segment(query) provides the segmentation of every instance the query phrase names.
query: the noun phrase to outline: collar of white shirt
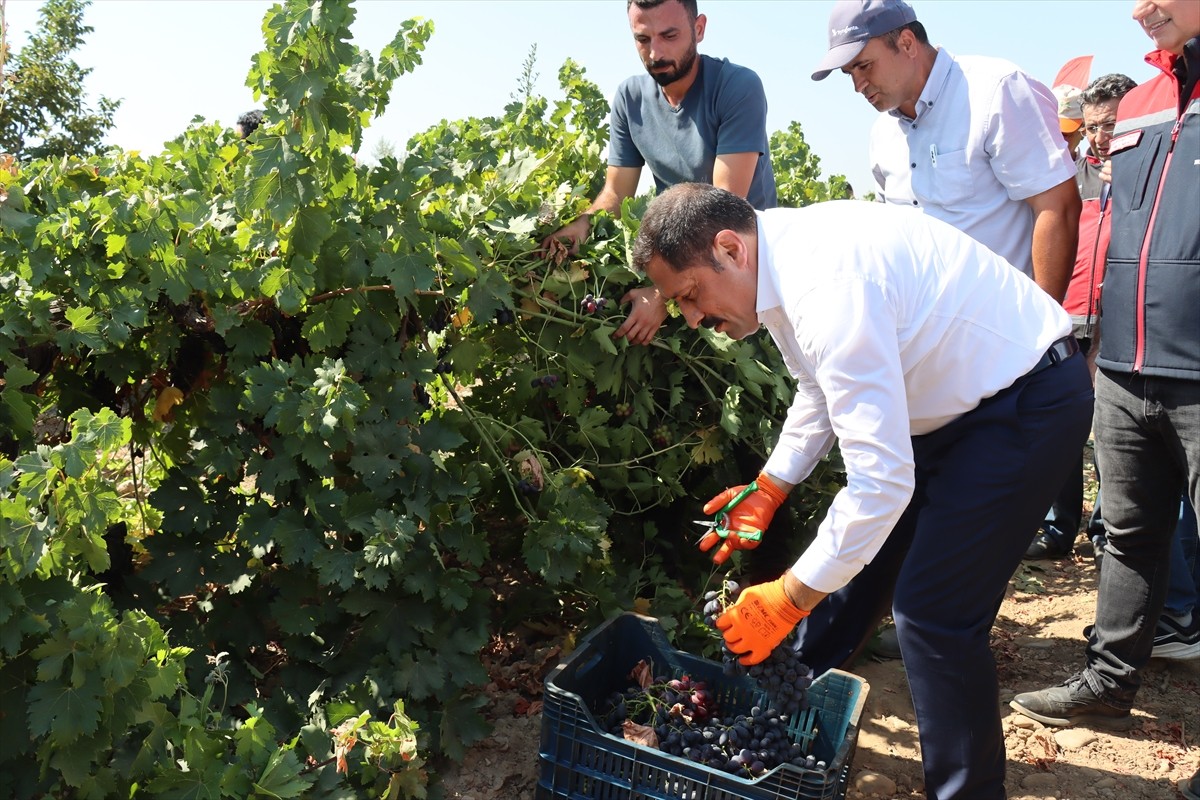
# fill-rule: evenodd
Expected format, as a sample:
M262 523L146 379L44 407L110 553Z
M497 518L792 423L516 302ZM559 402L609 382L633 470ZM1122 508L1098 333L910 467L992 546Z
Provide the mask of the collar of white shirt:
M920 118L928 109L932 109L948 83L954 64L954 59L945 49L939 47L932 70L918 99L916 106L916 119ZM897 109L887 112L893 116L911 122L916 120L909 118Z
M770 277L772 272L771 256L768 250L762 224L762 212L756 210L757 226L757 287L756 310L760 324L765 324L764 312L781 307L781 301L774 280Z

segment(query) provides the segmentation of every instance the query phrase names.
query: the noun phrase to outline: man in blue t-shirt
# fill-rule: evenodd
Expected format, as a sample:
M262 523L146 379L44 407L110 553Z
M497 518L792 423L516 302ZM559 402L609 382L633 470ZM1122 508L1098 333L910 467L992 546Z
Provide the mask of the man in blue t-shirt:
M761 81L753 71L721 59L698 55L696 46L703 39L707 18L697 12L696 0L626 0L635 45L649 75L631 77L621 84L612 103L608 165L605 186L585 213L544 240L543 251L549 253L557 240L573 254L590 232L591 213L602 210L618 215L622 201L636 193L643 165L648 165L659 191L680 182L708 182L744 197L758 210L776 206L776 188L769 156L766 122L767 105ZM665 302L652 287L630 290L621 301L631 303L630 315L614 335L636 345L649 343L667 315Z

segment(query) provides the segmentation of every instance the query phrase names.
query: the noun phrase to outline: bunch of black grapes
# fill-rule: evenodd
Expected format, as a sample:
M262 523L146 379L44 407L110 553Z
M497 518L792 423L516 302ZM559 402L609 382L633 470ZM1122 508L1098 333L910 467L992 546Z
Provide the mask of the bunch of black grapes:
M666 753L744 778L756 778L783 764L810 769L824 769L826 764L803 752L803 746L792 741L788 729L790 717L775 708L753 707L749 714L725 718L719 716L715 697L703 681L694 681L686 675L678 679L655 678L648 687L635 686L612 692L606 699L598 716L608 733L624 738L626 721L653 728L658 748Z
M740 663L738 655L730 651L722 639L723 674L730 676L749 675L765 693L770 703L784 714L794 716L807 707L807 691L813 680L812 669L803 663L793 645L795 633L791 632L762 662L748 667ZM735 602L742 588L736 582L726 580L720 590L709 591L705 595L704 617L707 624L714 627L716 619L724 610Z
M788 731L789 717L774 708L762 709L756 705L748 715L738 715L731 719L711 718L705 725L692 727L666 726L666 731L658 731L660 750L731 774L755 778L782 764L791 764L798 767L824 769L826 765L811 755L805 755L801 744L793 742Z
M612 692L605 700L601 717L606 730L619 736L623 734L623 725L627 720L637 724L656 727L677 720L689 719L699 723L705 722L713 715L715 699L704 681L693 681L690 676L685 675L677 679L655 677L650 685L644 688L635 683L624 689Z

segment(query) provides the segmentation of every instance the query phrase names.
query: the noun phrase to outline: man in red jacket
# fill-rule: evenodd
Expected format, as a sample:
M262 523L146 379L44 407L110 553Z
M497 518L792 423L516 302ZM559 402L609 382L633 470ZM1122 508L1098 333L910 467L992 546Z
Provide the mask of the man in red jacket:
M1163 73L1129 92L1122 100L1109 148L1112 180L1112 227L1102 295L1102 339L1097 364L1094 430L1104 487L1104 516L1109 543L1101 570L1095 622L1087 642L1085 668L1058 686L1018 695L1010 704L1018 711L1047 725L1068 726L1082 724L1125 730L1135 722L1129 712L1142 682L1141 671L1149 660L1167 589L1169 552L1181 488L1200 507L1200 243L1196 214L1200 204L1200 4L1192 0L1137 0L1133 15L1158 48L1145 59ZM1186 796L1197 797L1197 777L1185 784ZM1200 635L1200 620L1188 619L1189 635Z
M1119 103L1124 95L1137 85L1127 76L1115 73L1096 78L1080 97L1083 120L1081 128L1088 140L1090 152L1078 158L1076 182L1083 202L1080 219L1077 251L1074 268L1063 306L1071 316L1074 334L1093 371L1099 340L1097 301L1099 297L1109 236L1108 202L1108 183L1100 177L1102 165L1107 161ZM1060 558L1070 556L1082 516L1083 496L1083 461L1081 453L1078 470L1074 471L1060 492L1025 554L1026 559ZM1088 522L1087 535L1092 542L1098 566L1104 543L1104 531L1098 497L1094 512Z

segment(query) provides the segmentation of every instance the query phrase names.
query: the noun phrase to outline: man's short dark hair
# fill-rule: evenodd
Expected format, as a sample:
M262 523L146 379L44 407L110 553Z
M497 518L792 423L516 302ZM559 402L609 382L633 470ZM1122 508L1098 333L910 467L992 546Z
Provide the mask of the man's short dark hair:
M927 32L922 23L916 20L905 25L883 34L879 38L893 51L898 51L898 40L903 31L908 30L912 32L919 44L926 46L930 44Z
M244 113L237 118L236 127L238 134L241 138L246 138L260 126L263 116L263 110L256 109Z
M634 5L644 10L654 8L672 0L627 0L627 10ZM698 16L697 0L676 0L683 5L688 15L690 20L695 21Z
M1092 81L1080 97L1081 105L1086 106L1098 105L1113 100L1121 98L1131 90L1137 86L1136 82L1124 74L1116 73L1110 73L1099 77Z
M672 187L652 201L643 217L633 246L632 259L635 270L643 273L651 259L658 256L675 271L682 271L700 262L709 263L720 271L720 265L713 259L712 248L716 235L723 230L732 230L739 233L754 233L757 228L757 219L752 204L737 195L709 184L695 183L681 183Z

